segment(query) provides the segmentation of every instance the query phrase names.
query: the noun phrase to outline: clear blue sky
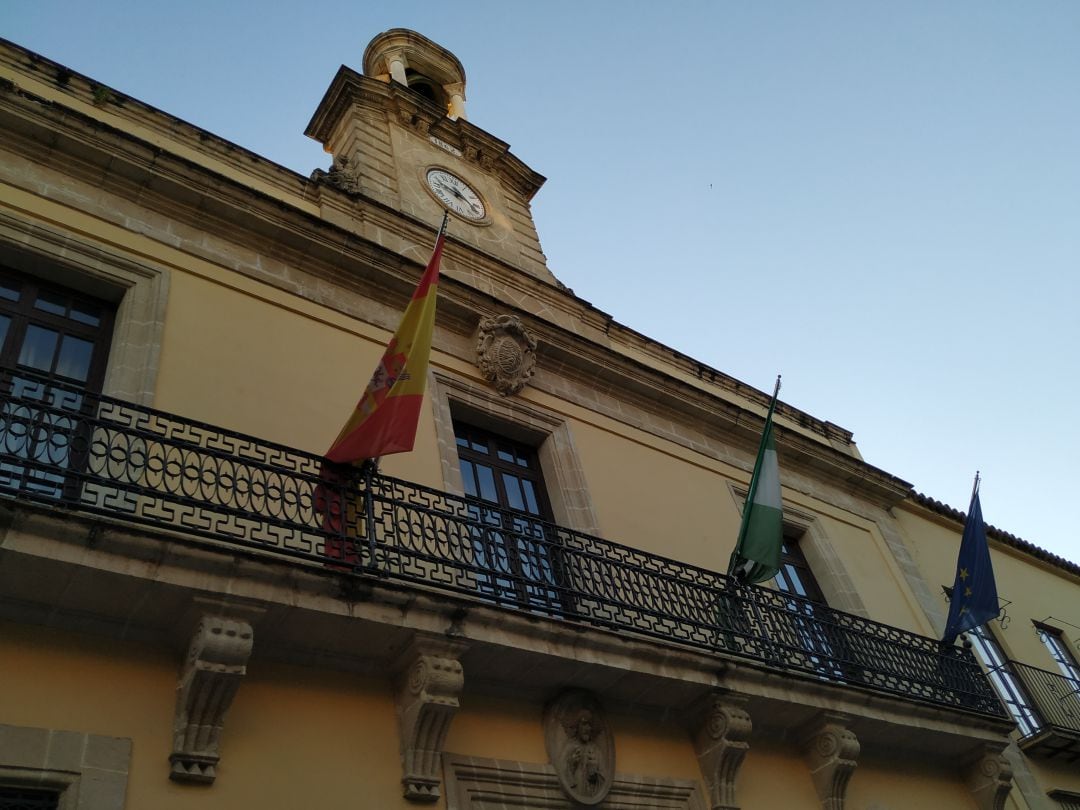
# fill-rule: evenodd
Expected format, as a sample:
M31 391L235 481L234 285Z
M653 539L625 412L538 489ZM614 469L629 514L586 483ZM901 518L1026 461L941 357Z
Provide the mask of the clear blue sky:
M65 2L0 0L0 33L9 39L304 174L327 165L327 156L301 133L340 63L360 69L363 49L374 34L392 27L413 27L456 53L467 69L469 120L510 143L515 154L549 179L533 205L550 269L569 287L617 320L765 391L783 373L782 400L853 431L865 460L913 483L919 491L965 510L975 469L983 472L982 506L987 521L1073 560L1080 560L1075 523L1080 435L1076 425L1080 340L1080 7L1078 2L611 2L223 2Z

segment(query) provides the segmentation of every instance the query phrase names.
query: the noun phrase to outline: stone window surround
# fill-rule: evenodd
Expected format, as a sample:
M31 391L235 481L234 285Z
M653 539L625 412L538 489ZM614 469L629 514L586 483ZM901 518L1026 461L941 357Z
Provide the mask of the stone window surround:
M447 810L472 810L476 807L491 807L494 800L500 808L529 808L542 806L546 808L572 810L581 806L562 791L554 767L546 763L530 763L474 757L445 753L443 757ZM706 810L705 796L698 782L684 779L656 778L616 773L605 806L628 806L624 800L632 800L634 806L649 807L658 810Z
M153 403L168 293L169 272L141 258L129 257L117 249L42 222L30 222L6 213L0 213L0 259L14 269L117 304L112 338L102 393L146 406Z
M0 782L19 787L55 790L59 793L59 810L124 810L132 749L131 739L110 737L79 732L7 725L0 725Z
M432 370L429 381L436 434L442 466L444 488L451 493L464 494L457 453L453 421L457 417L512 439L535 446L555 521L561 525L586 534L600 535L598 523L588 492L584 474L569 425L564 419L520 398L503 396L487 387L446 372Z
M795 509L787 504L783 505L783 521L785 532L798 537L800 549L812 571L830 607L862 617L868 617L868 612L841 557L830 542L820 522L815 515ZM729 481L729 490L741 515L745 502L748 488Z

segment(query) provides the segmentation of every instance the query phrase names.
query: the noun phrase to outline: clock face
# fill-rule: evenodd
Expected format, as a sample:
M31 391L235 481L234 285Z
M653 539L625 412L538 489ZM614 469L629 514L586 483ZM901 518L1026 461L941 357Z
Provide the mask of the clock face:
M443 204L450 211L467 220L474 221L480 221L486 218L486 208L478 193L464 181L456 176L442 169L431 169L427 172L426 181L431 191Z

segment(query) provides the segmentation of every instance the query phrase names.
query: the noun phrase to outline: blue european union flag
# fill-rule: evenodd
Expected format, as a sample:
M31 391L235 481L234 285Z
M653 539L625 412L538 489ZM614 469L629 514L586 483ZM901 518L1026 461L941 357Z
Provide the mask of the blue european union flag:
M945 643L952 644L958 634L985 624L998 615L999 609L996 587L978 493L975 491L965 524L959 554L949 613L943 637Z

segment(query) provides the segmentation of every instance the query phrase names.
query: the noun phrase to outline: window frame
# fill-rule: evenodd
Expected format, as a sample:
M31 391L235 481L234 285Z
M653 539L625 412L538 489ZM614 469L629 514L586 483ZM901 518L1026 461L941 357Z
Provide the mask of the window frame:
M0 295L0 315L11 318L11 322L0 346L0 367L15 369L23 368L76 385L97 393L101 393L111 347L116 307L114 303L58 284L50 283L30 274L20 272L7 265L0 265L0 279L13 281L20 287L20 298L16 302ZM59 334L93 341L94 347L86 379L81 380L57 374L55 370L56 360L54 356L52 369L44 370L20 363L20 356L29 327L34 325L42 326ZM70 317L39 308L35 305L43 292L67 299L69 311L72 301L97 308L101 314L99 325L88 325Z
M1044 724L1036 706L1021 680L1009 665L1011 660L987 624L963 631L972 638L972 649L977 659L986 672L997 695L1017 725L1022 740L1036 733ZM951 601L952 586L944 586L945 597Z
M1037 634L1049 651L1051 656L1064 676L1071 681L1080 689L1080 664L1070 650L1061 630L1037 621L1033 623Z
M537 448L477 425L467 420L455 419L453 423L459 470L470 509L475 509L474 523L470 533L477 566L489 568L489 573L477 573L478 590L486 597L527 609L564 615L572 611L572 598L557 540L552 538L553 519ZM504 475L510 475L533 484L536 512L514 507L506 488ZM461 464L488 467L492 472L495 500L485 496L477 486L465 486L465 472Z

